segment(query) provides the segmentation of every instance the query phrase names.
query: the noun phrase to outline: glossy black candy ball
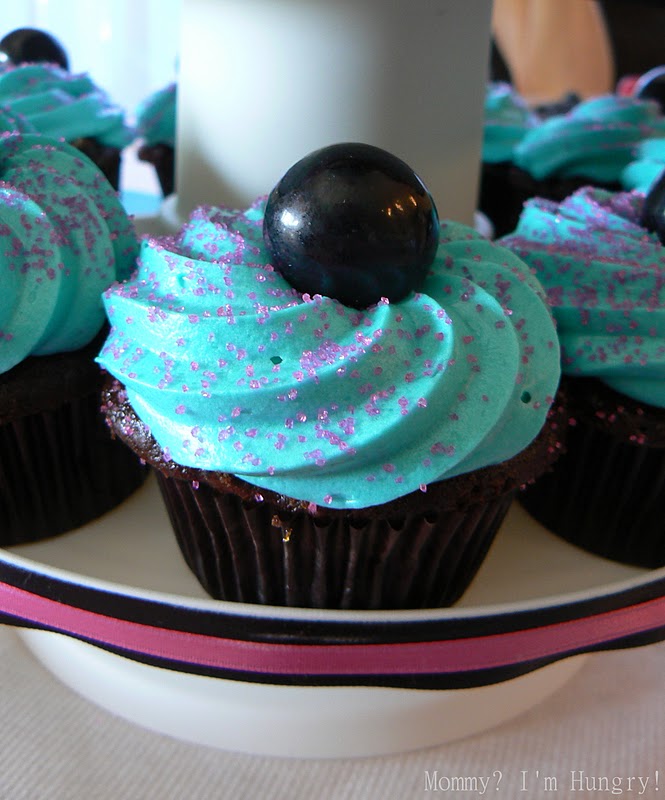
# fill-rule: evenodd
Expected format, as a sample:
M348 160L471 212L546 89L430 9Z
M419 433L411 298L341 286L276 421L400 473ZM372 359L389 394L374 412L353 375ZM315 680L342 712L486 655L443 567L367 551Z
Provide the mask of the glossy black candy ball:
M42 62L59 64L65 71L69 68L67 54L59 42L47 32L32 28L20 28L9 33L0 40L0 53L4 53L7 59L16 65L32 62Z
M574 92L569 92L557 100L550 103L544 103L535 107L535 111L540 119L546 119L550 117L567 114L581 102L581 96Z
M661 112L665 113L665 66L659 66L650 70L639 78L636 82L633 88L633 92L634 96L644 99L656 100L660 106Z
M661 242L665 244L665 169L656 181L652 185L645 199L640 220L640 224L648 230L657 234Z
M347 143L329 146L313 152L291 167L269 195L262 232L273 265L294 288L303 293L319 294L335 298L345 305L364 309L385 297L394 303L422 285L436 253L439 235L439 219L433 199L420 179L406 163L380 148L360 143Z

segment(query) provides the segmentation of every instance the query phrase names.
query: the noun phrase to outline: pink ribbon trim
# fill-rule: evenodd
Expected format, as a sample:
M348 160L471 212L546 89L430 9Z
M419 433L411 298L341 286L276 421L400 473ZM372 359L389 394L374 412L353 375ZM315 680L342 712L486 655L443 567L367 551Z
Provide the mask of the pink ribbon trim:
M283 675L387 675L459 673L508 666L549 657L560 656L665 626L665 597L590 616L534 628L462 639L408 643L322 644L261 643L172 630L118 619L63 604L4 583L0 583L0 610L24 621L139 654L194 665L249 673Z

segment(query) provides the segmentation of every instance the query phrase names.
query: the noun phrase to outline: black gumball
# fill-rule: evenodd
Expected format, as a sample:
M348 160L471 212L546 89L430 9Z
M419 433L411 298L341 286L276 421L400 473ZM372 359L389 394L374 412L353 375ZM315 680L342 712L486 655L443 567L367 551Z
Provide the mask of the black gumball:
M65 71L69 69L67 54L61 44L50 34L42 30L31 28L20 28L9 33L0 40L0 53L4 54L6 59L17 65L32 62L42 62L59 64Z
M574 92L568 92L559 99L549 103L544 103L535 107L535 111L539 118L543 120L555 116L567 114L575 108L581 101L581 96Z
M650 70L639 78L636 82L633 88L633 95L642 99L648 99L657 101L660 106L661 112L665 113L665 66L659 66Z
M649 231L656 233L661 242L665 244L665 169L652 186L646 196L640 220L640 224Z
M421 286L436 254L439 236L439 219L433 199L420 179L408 165L388 152L368 144L346 143L325 147L310 154L290 168L270 194L264 218L263 235L273 265L294 288L301 292L332 297L353 308L365 308L385 297L394 303Z

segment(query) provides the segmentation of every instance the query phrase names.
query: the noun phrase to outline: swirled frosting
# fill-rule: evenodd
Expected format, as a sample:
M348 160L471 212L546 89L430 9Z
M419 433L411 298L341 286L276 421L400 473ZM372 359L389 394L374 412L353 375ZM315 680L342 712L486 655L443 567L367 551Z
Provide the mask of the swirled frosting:
M527 201L515 233L500 240L500 244L510 248L530 265L545 288L557 322L562 351L562 370L569 375L598 377L617 391L646 403L665 408L665 249L656 235L648 232L638 224L645 196L639 193L613 193L588 187L578 191L559 204L539 199Z
M665 169L665 136L661 137L648 139L642 142L637 146L633 160L624 169L621 176L621 184L627 190L635 190L647 194L655 181Z
M36 129L23 115L12 112L11 109L0 106L0 136L3 133L12 133L16 132L23 133L37 133Z
M514 89L511 85L503 82L492 82L487 85L485 98L482 152L482 161L486 163L495 163L512 161L515 148L531 128L535 127L538 121L536 115L530 111L525 101Z
M329 298L298 293L270 266L262 237L263 200L243 213L204 207L195 211L177 239L144 240L135 276L129 282L111 287L104 298L112 329L98 361L125 385L129 402L170 459L181 465L234 474L248 482L303 501L334 508L361 508L386 502L438 480L506 460L526 447L541 429L559 381L559 352L552 320L541 289L518 258L459 224L443 224L438 254L422 291L394 304L384 301L360 312Z
M665 134L665 120L661 114L657 102L633 98L607 94L581 102L568 113L552 117L528 132L515 149L514 162L538 180L552 176L561 177L583 176L590 181L605 183L619 182L624 168L632 158L634 148L642 139Z
M82 137L92 137L105 145L122 148L130 143L134 137L134 130L126 123L123 111L111 101L107 93L95 85L87 74L72 74L56 65L43 63L29 63L16 66L6 66L0 73L0 106L4 106L13 113L22 115L33 125L37 132L57 138L63 138L70 142Z
M177 83L172 83L147 97L137 108L136 113L138 135L149 145L162 144L175 146L176 124Z
M114 192L99 170L76 149L64 143L36 134L0 136L0 373L4 373L30 355L41 355L75 350L90 342L103 326L106 319L100 295L114 280L127 278L134 266L138 250L138 242L131 223Z

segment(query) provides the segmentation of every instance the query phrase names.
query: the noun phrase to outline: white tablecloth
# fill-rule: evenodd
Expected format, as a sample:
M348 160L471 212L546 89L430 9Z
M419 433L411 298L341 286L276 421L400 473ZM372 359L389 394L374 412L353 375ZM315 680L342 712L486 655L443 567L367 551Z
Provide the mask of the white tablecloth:
M336 800L405 800L429 797L453 798L492 797L514 800L537 798L640 797L655 799L665 795L665 644L594 655L558 693L526 714L501 727L466 740L404 755L370 759L305 761L247 756L200 747L145 731L90 704L62 685L27 651L13 630L0 627L0 659L3 667L0 688L0 754L0 800L231 800L258 799L311 800L321 797ZM645 791L637 778L650 779ZM490 779L484 792L479 777Z

